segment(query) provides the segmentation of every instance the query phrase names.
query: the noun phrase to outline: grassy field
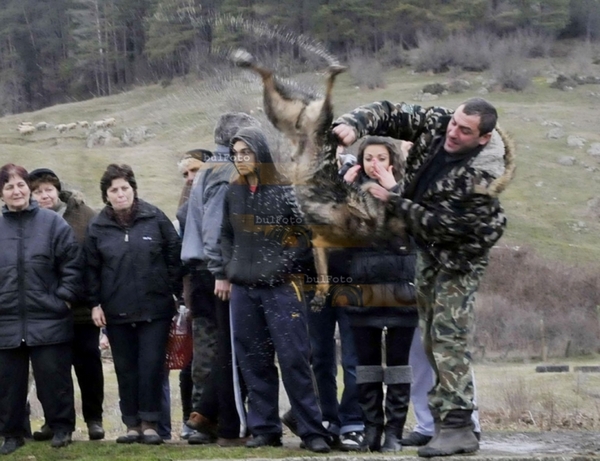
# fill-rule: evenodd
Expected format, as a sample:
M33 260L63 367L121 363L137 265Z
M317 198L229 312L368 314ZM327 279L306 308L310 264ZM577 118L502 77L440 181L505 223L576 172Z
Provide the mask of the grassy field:
M176 81L166 88L156 85L142 87L114 96L55 106L39 111L0 118L0 163L17 162L29 168L50 167L70 186L84 192L93 206L100 207L99 179L104 168L109 162L126 162L132 165L138 178L140 196L160 207L173 218L181 186L175 162L184 151L197 147L213 148L212 129L219 114L228 110L252 111L260 117L260 86L252 75L240 71L237 79L229 82L195 80L191 77ZM567 92L550 88L544 73L556 66L550 61L531 61L540 74L525 92L493 92L486 96L499 108L501 124L514 139L517 147L517 177L502 198L509 217L509 227L502 243L512 245L529 244L551 259L594 263L600 259L600 247L597 240L600 223L588 210L588 200L600 196L598 185L600 174L597 161L586 152L591 142L600 142L597 122L600 118L600 88L596 85L584 85ZM385 73L386 88L368 91L354 86L349 75L342 75L335 89L336 115L362 104L381 99L454 107L468 97L478 94L486 75L464 74L459 76L473 84L466 93L442 95L436 101L419 103L416 95L425 84L446 81L448 76L418 74L405 67ZM144 126L155 136L134 147L104 147L86 148L86 131L80 128L60 134L54 130L40 131L27 138L15 131L19 121L62 123L80 120L91 121L114 116L118 124L111 130L118 138L124 130ZM567 147L567 135L580 135L589 142L583 149ZM554 141L545 137L554 124L560 124L566 136ZM566 155L574 157L578 162L571 167L558 165L557 158ZM322 85L322 76L300 75L297 80ZM591 172L585 165L597 168Z
M491 431L599 430L600 421L600 373L583 373L573 371L576 366L599 365L599 357L589 357L560 362L571 367L568 373L535 373L536 363L500 363L488 362L475 365L481 423L484 432ZM28 442L25 447L5 459L24 460L41 459L50 461L75 459L80 460L186 460L210 458L258 458L302 456L307 453L297 449L300 440L287 433L285 447L255 450L251 451L243 448L220 448L216 446L195 447L178 442L180 426L180 404L178 386L178 373L173 371L170 375L172 403L173 441L160 447L132 446L122 446L114 443L114 439L123 433L124 427L120 420L116 382L112 363L105 361L105 426L108 438L103 442L85 442L87 435L83 421L79 418L74 436L75 443L62 450L51 449L48 443ZM42 425L42 413L40 404L32 394L32 423L34 430ZM282 389L280 395L281 414L290 406ZM413 416L409 414L408 428L414 423ZM77 396L77 414L80 418L79 397ZM414 454L413 450L405 450L404 455Z
M173 218L182 184L176 166L177 159L188 149L199 147L213 148L212 130L219 113L232 110L252 111L260 117L260 87L254 77L241 72L238 79L229 83L182 79L165 88L152 85L109 97L51 107L40 111L0 118L0 164L15 162L29 168L46 167L53 168L67 186L83 191L92 206L101 207L99 179L108 162L125 162L132 165L138 179L140 196L157 205ZM600 196L598 163L586 152L590 143L599 142L600 86L580 86L568 92L551 89L545 77L546 70L555 67L551 61L534 63L542 71L526 92L493 92L486 96L499 108L501 124L514 139L517 147L517 177L502 198L509 218L509 226L501 245L529 245L549 259L593 264L600 260L599 219L588 211L588 200ZM576 373L545 374L534 372L535 364L511 364L486 363L476 366L483 429L539 430L553 428L598 429L600 414L599 400L600 375ZM31 443L8 459L152 460L302 456L303 452L291 448L251 451L240 449L197 448L173 445L158 447L121 447L111 442L89 443L77 442L63 450L51 450L47 444ZM448 76L417 74L406 68L385 72L386 88L371 91L355 87L349 75L342 75L335 89L336 115L362 104L381 99L429 105L456 106L463 100L477 94L485 75L467 74L459 76L473 83L471 90L461 94L442 95L436 101L418 103L418 92L426 83L445 82ZM91 121L114 116L118 123L112 130L117 138L124 130L144 126L155 136L134 147L106 147L86 148L86 131L80 128L61 134L54 130L36 132L28 138L15 131L19 121L64 123L80 120ZM106 365L106 425L109 439L113 440L123 429L118 412L115 381L111 363ZM172 372L173 429L179 431L179 414L177 374ZM589 141L583 149L567 147L567 135L580 135ZM557 124L561 125L566 137L556 140L546 139L546 133ZM570 167L558 165L557 159L562 156L575 156L576 164ZM34 429L41 424L41 407L34 403ZM298 79L320 84L322 76L302 75ZM596 357L568 363L572 366L598 363ZM75 440L86 440L80 420Z

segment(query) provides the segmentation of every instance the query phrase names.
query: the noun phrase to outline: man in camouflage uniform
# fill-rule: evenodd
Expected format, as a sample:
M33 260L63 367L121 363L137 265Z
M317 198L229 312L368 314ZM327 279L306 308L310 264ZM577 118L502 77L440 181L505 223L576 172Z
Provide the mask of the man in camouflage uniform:
M385 101L363 106L337 119L333 131L345 146L366 135L381 135L414 142L408 157L405 175L398 185L389 191L378 186L370 189L372 195L388 203L388 212L403 219L407 230L414 238L419 248L416 280L419 321L425 348L436 374L436 383L429 393L429 405L439 430L430 442L417 452L424 457L441 456L478 451L479 443L472 430L471 415L474 409L471 358L468 343L474 320L474 296L488 262L489 251L502 235L507 221L497 197L511 180L514 172L514 160L511 144L496 130L497 112L491 104L480 98L472 98L459 106L455 112L439 107L424 107L402 103L395 104Z

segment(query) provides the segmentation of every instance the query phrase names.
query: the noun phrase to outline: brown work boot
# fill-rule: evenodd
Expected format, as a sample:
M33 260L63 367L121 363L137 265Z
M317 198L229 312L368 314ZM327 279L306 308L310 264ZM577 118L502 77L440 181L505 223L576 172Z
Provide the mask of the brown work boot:
M188 420L185 424L195 430L201 432L217 437L217 424L198 412L192 412Z

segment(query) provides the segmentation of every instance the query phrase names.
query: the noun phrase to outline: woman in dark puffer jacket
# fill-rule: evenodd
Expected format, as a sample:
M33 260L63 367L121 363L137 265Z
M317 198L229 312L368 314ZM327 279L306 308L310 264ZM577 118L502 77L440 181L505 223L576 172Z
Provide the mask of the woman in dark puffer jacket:
M409 240L397 237L384 241L373 241L369 247L346 249L349 284L334 287L332 302L333 306L343 306L348 313L358 355L357 380L359 391L359 402L364 414L365 434L361 448L367 450L392 452L401 450L400 440L406 419L410 395L411 372L408 359L413 334L418 322L414 285L416 254ZM356 165L350 168L343 178L348 182L362 188L370 182L376 182L390 191L398 187L395 173L400 172L400 154L389 138L377 137L366 137L360 145ZM381 338L385 327L386 368L382 367ZM385 440L382 447L380 440L385 427ZM383 383L387 385L384 405Z
M89 440L98 440L104 438L104 431L102 425L104 390L104 381L101 357L99 346L99 330L93 323L88 306L83 299L78 302L73 303L72 309L75 323L73 345L73 366L81 393L81 405L84 420L88 428ZM52 210L61 215L74 231L77 242L82 246L88 224L97 213L85 204L81 194L63 189L60 179L52 170L45 168L40 168L30 172L30 183L32 195L38 203L40 207ZM50 440L54 434L48 425L44 424L40 430L33 433L34 440Z
M0 435L5 437L0 453L9 454L24 444L29 362L31 360L39 398L42 404L47 423L54 433L52 447L63 447L70 443L75 424L73 385L71 375L71 342L73 335L73 317L70 304L78 299L81 284L77 242L70 226L55 212L40 208L31 197L28 172L21 166L8 164L0 168L0 187L4 204L0 221Z
M165 370L166 347L171 319L175 311L174 296L179 297L181 290L180 239L172 223L162 211L137 197L137 182L129 165L110 164L107 168L100 182L102 198L106 205L89 226L85 242L86 269L85 280L89 294L93 320L97 326L106 328L113 354L114 364L119 386L120 407L123 421L127 427L127 434L118 438L116 443L134 443L159 444L163 441L156 431L156 424L160 417L162 386Z

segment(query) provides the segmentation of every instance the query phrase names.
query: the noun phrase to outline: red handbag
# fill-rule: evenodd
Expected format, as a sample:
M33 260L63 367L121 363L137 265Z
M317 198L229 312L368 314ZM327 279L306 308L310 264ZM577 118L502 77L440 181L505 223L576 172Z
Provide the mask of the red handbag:
M187 366L191 360L193 355L193 337L190 323L187 319L184 306L180 306L178 314L174 316L171 325L167 344L166 357L166 367L170 370L181 369Z

